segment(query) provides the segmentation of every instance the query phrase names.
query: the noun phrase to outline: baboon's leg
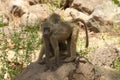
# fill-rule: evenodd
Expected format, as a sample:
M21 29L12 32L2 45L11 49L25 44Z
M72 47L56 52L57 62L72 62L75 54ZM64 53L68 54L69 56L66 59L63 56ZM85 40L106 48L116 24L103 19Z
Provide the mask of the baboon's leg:
M59 65L59 47L58 40L56 40L56 37L54 35L50 37L50 39L51 45L54 51L55 59L55 63L58 67Z
M76 26L73 30L73 33L71 37L71 43L70 47L71 57L74 56L72 57L76 57L76 45L78 37L79 31L79 27Z
M70 49L71 43L71 39L68 39L67 42L67 49L68 55L70 58L71 54Z
M60 51L64 51L63 52L67 50L67 43L66 45L65 41L61 42L59 42L59 47Z
M47 65L48 67L49 65L49 60L51 52L50 54L51 50L50 52L50 43L49 39L43 37L44 41L43 39L45 47L45 61Z
M61 61L64 62L64 59L69 56L68 53L68 46L66 42L68 40L60 42L59 43L59 50L60 54L59 52L60 58L60 63ZM67 52L67 53L66 54L66 52Z
M42 46L40 51L38 61L37 59L38 63L42 63L41 64L46 62L43 60L43 56L45 53L45 44L42 45L44 46ZM65 54L63 54L67 49L68 51L67 46L65 42L59 42L60 55L61 53L62 57L64 55L65 57ZM50 58L54 56L54 52L50 43L50 50L49 54L50 52L49 56ZM70 49L69 50L70 52ZM70 55L69 54L69 56L70 56Z
M73 28L73 33L72 31L71 39L69 43L70 45L70 50L69 48L70 52L69 50L70 54L70 57L66 59L65 58L65 62L69 62L74 60L76 57L76 45L78 37L79 30L79 26L78 28L77 26Z
M38 61L39 63L42 59L44 54L46 55L46 51L45 52L46 47L45 49L45 44L43 44L40 51ZM49 50L48 48L47 50L49 53L49 57L53 57L53 55L54 57L53 50L50 44L48 46Z
M69 55L65 53L68 49L67 50L68 46L67 48L67 43L64 41L60 42L59 43L59 49L60 53L59 53L61 58L63 58L60 60L66 59L64 58L68 56Z
M45 53L45 49L43 45L40 51L39 56L37 61L39 62L37 63L41 63L42 58Z

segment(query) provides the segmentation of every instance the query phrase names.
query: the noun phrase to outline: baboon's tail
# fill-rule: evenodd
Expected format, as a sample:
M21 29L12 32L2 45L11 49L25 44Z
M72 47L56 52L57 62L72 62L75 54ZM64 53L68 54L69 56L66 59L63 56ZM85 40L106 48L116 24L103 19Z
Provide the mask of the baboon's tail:
M88 48L89 44L89 42L88 31L87 26L84 20L81 19L77 19L80 21L84 24L85 28L86 39L86 43L85 47Z
M83 23L85 27L86 40L86 44L85 47L88 48L89 44L89 40L88 31L86 23L83 19L73 17L75 16L71 14L73 13L70 13L70 14L73 18L74 20L71 22L79 22L79 21Z

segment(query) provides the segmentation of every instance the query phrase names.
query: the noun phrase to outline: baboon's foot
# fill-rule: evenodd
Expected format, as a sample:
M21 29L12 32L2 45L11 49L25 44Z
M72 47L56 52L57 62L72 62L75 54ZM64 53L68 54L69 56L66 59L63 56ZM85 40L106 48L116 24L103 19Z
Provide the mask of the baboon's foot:
M77 58L75 57L69 57L64 60L66 62L71 62L75 60Z
M44 70L45 72L49 70L49 65L48 67L47 63Z
M56 64L51 65L47 65L46 63L46 67L44 71L47 72L45 71L51 70L49 71L53 71L57 70L58 66L54 65Z
M38 64L45 64L46 62L45 63L45 58L42 59L37 61Z
M53 65L50 69L52 71L53 71L57 70L58 66Z

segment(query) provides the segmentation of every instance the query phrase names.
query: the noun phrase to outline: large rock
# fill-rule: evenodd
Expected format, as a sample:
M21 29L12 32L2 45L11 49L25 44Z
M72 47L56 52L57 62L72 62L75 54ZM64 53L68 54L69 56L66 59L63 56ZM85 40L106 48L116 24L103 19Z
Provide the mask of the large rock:
M119 7L111 1L108 1L96 7L93 12L90 16L90 20L89 18L88 23L89 29L91 29L91 31L100 32L100 31L103 32L108 31L106 32L111 31L111 29L113 26L113 24L119 24L120 23L120 19L118 19L120 15L120 7Z
M40 4L38 5L34 5L29 7L28 12L25 13L20 19L20 25L23 26L27 26L25 25L32 26L33 26L37 23L39 23L45 20L49 15L50 12L51 14L51 11L48 5L44 4Z
M116 15L120 13L120 7L119 7L111 1L106 1L108 2L105 2L102 4L96 7L94 11L91 15L92 16L97 16L103 18L105 20L112 20L112 18Z
M113 47L109 45L110 46L104 46L97 49L95 53L89 53L88 55L89 59L91 62L92 63L95 65L100 66L107 66L112 67L114 63L115 59L116 61L119 55L118 52L120 52L116 49L118 48Z
M82 57L78 57L76 61L77 62L74 62L64 63L55 70L47 70L46 72L46 65L44 64L39 64L36 62L32 63L26 68L22 71L23 72L19 74L13 79L16 80L115 80L120 78L120 76L119 72L116 72L115 70L108 68L97 67L91 64L86 58Z
M41 65L37 63L33 63L28 66L24 71L17 76L14 80L94 80L95 78L94 66L87 60L84 58L80 58L75 64L74 62L66 63L62 64L61 66L56 69L58 70L51 71L53 70L49 70L45 71L46 66L45 65Z
M2 12L9 21L9 25L16 26L20 26L18 25L25 26L27 25L30 26L28 25L32 26L39 22L43 21L44 19L48 17L49 13L51 13L50 10L49 6L45 4L42 4L30 6L28 0L12 0L8 1L8 0L5 2L1 2L5 7L5 8L1 10L4 12ZM3 11L4 10L6 11ZM21 13L23 14L20 14Z
M74 20L75 19L79 18L85 21L86 22L89 18L89 16L73 8L67 8L65 11L65 19L66 21L70 21L73 20L72 14L74 16Z
M113 28L114 24L117 25L115 24L119 25L120 23L120 18L119 20L120 12L120 7L119 7L110 0L88 0L90 1L86 0L74 0L73 2L73 6L72 4L73 8L74 8L78 10L77 12L74 10L65 10L65 12L68 11L68 12L72 12L72 15L73 13L76 17L77 18L83 19L86 23L88 27L88 28L90 31L99 32L108 32L113 30L110 28ZM90 13L89 16L87 15L87 19L84 15L86 15L84 12L86 12ZM81 14L79 13L82 12ZM90 5L91 4L93 5ZM82 16L84 17L81 17Z
M88 13L89 14L93 13L92 12L96 7L97 6L101 4L105 1L109 1L107 0L73 0L73 2L72 7L73 7L78 10L84 12Z
M95 80L97 79L95 79L97 74L95 72L95 67L86 59L82 57L79 59L78 66L77 64L76 69L73 73L73 78L69 79L71 80L75 80L73 79L78 80ZM98 76L97 80L98 78L99 78Z
M116 70L109 67L95 67L96 75L96 76L95 80L119 80L120 78L120 71L116 71Z
M7 1L2 1L1 4L3 9L2 10L2 14L5 16L9 23L9 25L16 26L18 26L19 22L19 17L23 15L21 13L22 11L22 13L27 11L29 6L28 2L24 0L5 0ZM20 16L19 15L20 13Z

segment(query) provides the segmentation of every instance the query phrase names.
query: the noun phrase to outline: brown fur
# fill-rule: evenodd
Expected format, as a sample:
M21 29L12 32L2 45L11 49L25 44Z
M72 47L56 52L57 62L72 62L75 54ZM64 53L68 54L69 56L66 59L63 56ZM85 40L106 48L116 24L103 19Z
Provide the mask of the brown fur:
M46 62L48 65L50 56L51 52L52 53L54 53L55 61L56 65L59 65L60 48L59 43L62 42L67 42L67 50L70 57L64 60L67 62L74 60L76 57L76 44L78 36L79 29L80 28L76 26L71 24L68 22L62 21L59 15L54 13L54 14L51 15L46 21L42 23L41 28L42 26L43 42L44 43L42 49L40 53L40 58L42 57L44 53L42 52L45 52L46 58ZM87 42L86 47L88 47L88 43L89 42L85 41ZM88 33L86 33L86 38L87 36L88 38ZM51 46L53 50L53 52L51 50ZM85 39L87 40L89 38Z

